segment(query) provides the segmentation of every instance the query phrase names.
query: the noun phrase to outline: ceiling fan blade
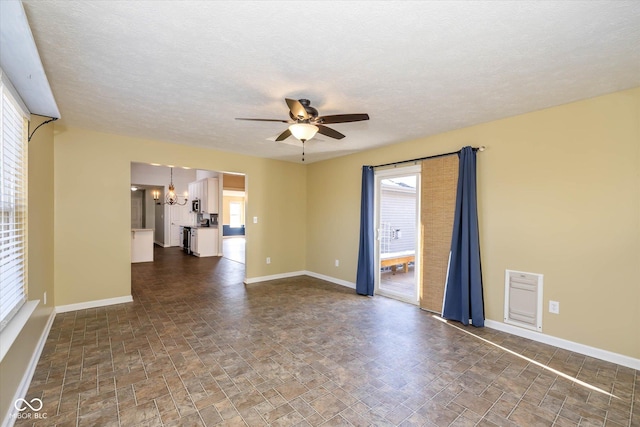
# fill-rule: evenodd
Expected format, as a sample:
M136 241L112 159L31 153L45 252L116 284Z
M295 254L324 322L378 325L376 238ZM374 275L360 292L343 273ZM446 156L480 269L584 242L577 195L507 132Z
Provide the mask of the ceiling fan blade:
M296 100L285 98L285 100L294 118L309 119L309 116L304 107L298 100Z
M291 131L288 129L287 129L279 135L275 140L276 141L282 141L286 139L290 136L291 136Z
M341 139L345 137L346 136L337 131L329 127L318 124L319 125L315 125L318 127L318 133L322 134L329 137L336 139Z
M290 123L290 121L289 120L273 119L269 119L249 118L235 118L235 120L255 121L272 122Z
M343 114L323 116L317 118L317 122L323 124L342 123L369 120L369 115L364 113L362 114Z

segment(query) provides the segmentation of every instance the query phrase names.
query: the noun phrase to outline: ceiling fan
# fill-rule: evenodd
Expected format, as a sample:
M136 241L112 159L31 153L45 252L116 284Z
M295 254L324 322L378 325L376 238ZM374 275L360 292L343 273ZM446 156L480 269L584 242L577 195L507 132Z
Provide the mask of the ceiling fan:
M303 143L303 154L302 161L304 161L304 143L315 136L318 133L336 139L343 139L345 135L325 125L369 120L369 115L364 113L358 114L344 114L321 116L318 115L318 110L310 105L309 99L301 99L297 100L285 98L289 111L289 120L275 119L243 118L235 118L239 120L277 122L287 123L291 125L274 140L279 141L283 141L292 135Z

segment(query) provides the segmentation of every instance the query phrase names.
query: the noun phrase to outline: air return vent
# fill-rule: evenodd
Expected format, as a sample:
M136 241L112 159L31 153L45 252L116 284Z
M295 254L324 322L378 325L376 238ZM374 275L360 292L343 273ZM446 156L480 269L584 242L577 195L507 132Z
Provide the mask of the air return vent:
M542 331L542 306L543 284L543 275L510 270L506 270L505 279L505 293L504 322L510 324L537 331Z

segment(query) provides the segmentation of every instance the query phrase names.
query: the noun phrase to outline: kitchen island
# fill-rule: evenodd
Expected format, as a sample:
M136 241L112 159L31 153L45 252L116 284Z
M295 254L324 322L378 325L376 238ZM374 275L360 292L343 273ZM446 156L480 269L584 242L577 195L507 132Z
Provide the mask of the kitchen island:
M153 262L154 229L131 229L131 263L148 262Z

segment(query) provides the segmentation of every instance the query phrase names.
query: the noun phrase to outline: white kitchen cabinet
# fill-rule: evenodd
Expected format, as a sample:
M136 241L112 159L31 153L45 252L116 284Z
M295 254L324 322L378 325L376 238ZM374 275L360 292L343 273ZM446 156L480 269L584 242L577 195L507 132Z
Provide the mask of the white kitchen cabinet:
M204 182L204 190L207 196L203 198L203 212L209 214L219 214L219 191L218 178L207 178L203 180Z
M219 178L205 178L188 184L190 200L200 199L200 213L211 214L219 214Z
M198 199L197 192L197 183L195 182L190 182L188 185L188 197L190 201L192 201ZM191 209L190 207L190 212L194 212Z
M202 228L193 228L192 231L191 246L193 255L200 257L218 256L218 228L210 227L212 228L204 227Z

